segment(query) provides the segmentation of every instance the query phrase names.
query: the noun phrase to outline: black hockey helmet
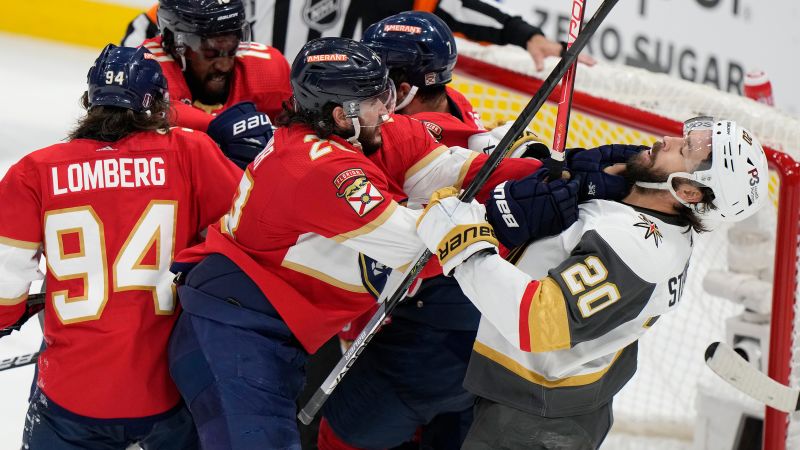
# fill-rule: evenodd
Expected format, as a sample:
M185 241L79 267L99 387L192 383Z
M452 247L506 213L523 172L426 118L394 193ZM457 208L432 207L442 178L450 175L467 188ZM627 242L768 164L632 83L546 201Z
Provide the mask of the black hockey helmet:
M90 108L96 106L113 106L132 110L136 112L146 112L150 110L156 100L168 100L167 81L162 72L160 64L156 61L154 56L145 48L118 47L113 44L108 44L103 50L90 69L87 75L88 93L88 103Z
M411 85L421 87L450 83L457 58L456 42L447 24L440 18L432 13L420 11L405 11L372 24L364 33L361 41L375 51L385 62L389 69L404 69Z
M249 25L246 19L245 7L242 0L160 0L158 11L158 25L166 46L171 47L181 54L181 48L187 46L199 52L202 39L227 34L233 34L241 41L250 41ZM235 54L236 46L232 50Z
M362 43L347 38L328 37L311 40L302 48L292 64L291 79L296 108L311 112L321 112L325 105L332 103L343 106L347 117L358 117L367 100L377 100L369 104L381 104L391 114L394 108L394 85L388 77L388 69L375 52Z

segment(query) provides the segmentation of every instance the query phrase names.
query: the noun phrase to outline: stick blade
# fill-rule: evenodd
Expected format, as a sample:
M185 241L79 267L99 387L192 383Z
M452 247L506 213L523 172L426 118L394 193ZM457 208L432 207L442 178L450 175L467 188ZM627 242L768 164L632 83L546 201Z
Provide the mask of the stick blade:
M798 410L798 399L800 395L800 391L776 382L750 364L730 346L724 343L715 342L708 347L705 353L706 363L712 371L735 388L749 396L771 407L784 412L790 413Z

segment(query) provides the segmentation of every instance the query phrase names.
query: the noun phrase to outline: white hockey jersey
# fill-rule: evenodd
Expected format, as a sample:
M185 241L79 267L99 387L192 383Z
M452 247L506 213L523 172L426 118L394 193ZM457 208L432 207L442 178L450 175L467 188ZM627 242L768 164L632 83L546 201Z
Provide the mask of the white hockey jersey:
M609 402L636 371L637 341L661 315L676 307L681 296L693 243L693 232L681 218L616 202L594 200L580 205L580 219L560 235L534 242L510 257L517 267L495 255L472 258L457 268L455 275L464 292L482 312L482 318L464 386L477 395L535 414L552 417L587 413Z

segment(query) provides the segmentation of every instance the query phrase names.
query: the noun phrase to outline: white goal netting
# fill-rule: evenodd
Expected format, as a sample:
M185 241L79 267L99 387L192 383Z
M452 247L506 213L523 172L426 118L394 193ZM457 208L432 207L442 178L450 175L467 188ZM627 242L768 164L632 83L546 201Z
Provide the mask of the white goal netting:
M682 121L698 115L708 115L736 120L752 130L765 146L789 156L770 173L770 205L746 226L769 238L770 253L777 247L784 262L776 283L791 290L784 301L792 311L798 297L797 229L786 225L800 220L797 209L798 200L787 195L792 169L800 159L800 119L748 99L670 77L624 66L598 64L592 68L580 66L577 73L576 90L567 143L568 147L591 147L607 143L650 144L664 134L676 135ZM744 307L729 300L709 294L703 289L703 280L710 270L727 271L730 245L727 227L698 238L681 305L676 311L662 318L640 342L639 371L615 400L615 427L604 447L610 449L636 448L671 449L710 448L696 432L703 415L698 413L699 391L712 393L750 410L763 411L760 406L738 394L719 380L705 367L703 355L708 343L726 340L726 319L741 313ZM460 60L453 86L465 94L476 107L486 125L514 119L538 87L535 79L543 80L556 64L555 60L548 61L543 72L537 73L527 53L517 48L479 45L459 39ZM552 142L557 106L548 101L535 118L530 127L546 142ZM763 296L769 301L769 286L774 272L772 252L766 258L754 258L753 262L768 260L766 267L747 270L747 256L735 251L737 271L744 267L756 280L768 283ZM791 369L790 383L796 386L800 383L800 355L768 357ZM800 419L789 422L787 439L773 449L800 448ZM779 338L792 348L796 348L794 331ZM786 230L792 230L793 236L786 236ZM779 235L784 243L777 245ZM766 433L776 434L768 427Z

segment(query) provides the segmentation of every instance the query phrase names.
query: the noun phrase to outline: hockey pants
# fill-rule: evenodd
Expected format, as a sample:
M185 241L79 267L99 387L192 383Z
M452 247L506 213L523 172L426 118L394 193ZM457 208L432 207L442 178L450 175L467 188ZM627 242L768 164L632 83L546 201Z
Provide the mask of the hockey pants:
M286 325L259 289L232 261L221 255L214 254L207 257L189 272L178 292L183 310L171 337L169 351L170 371L195 421L202 446L209 449L300 449L300 439L295 419L297 398L304 383L304 366L307 356Z

